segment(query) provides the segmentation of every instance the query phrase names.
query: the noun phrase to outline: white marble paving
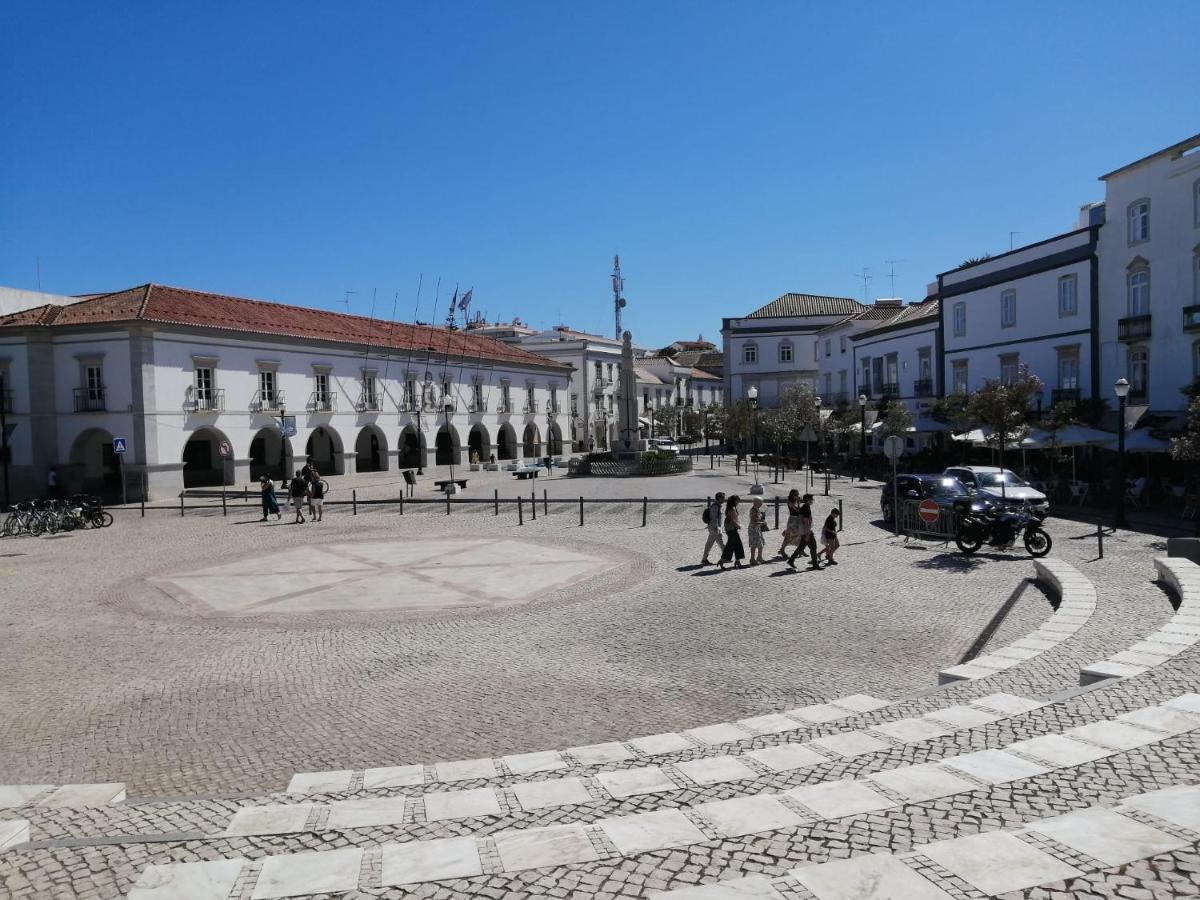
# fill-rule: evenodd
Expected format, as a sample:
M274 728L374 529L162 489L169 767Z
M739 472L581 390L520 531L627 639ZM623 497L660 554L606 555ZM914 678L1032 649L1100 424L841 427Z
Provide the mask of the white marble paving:
M127 896L127 900L226 900L231 894L246 860L238 858L186 863L157 864L148 866L141 874Z
M30 828L28 820L19 818L0 820L0 850L28 842L30 838Z
M364 771L364 788L368 790L396 787L418 786L424 784L424 765L407 765L401 766L373 768Z
M329 804L329 812L328 827L334 830L376 827L403 823L406 802L404 797L386 797L384 798L359 798L340 801Z
M870 695L862 694L856 694L835 700L836 706L858 713L870 712L890 705L891 701L884 700Z
M604 819L596 823L622 854L628 855L690 845L704 842L708 838L678 809L668 809L634 815Z
M437 763L435 767L436 774L439 781L450 783L458 781L495 778L498 774L494 761L490 758L476 759Z
M1075 740L1063 735L1050 734L1008 745L1007 750L1023 753L1053 764L1058 767L1071 767L1084 764L1111 755L1116 751Z
M635 755L620 742L608 742L569 748L566 752L575 758L583 765L592 766L625 761L633 759Z
M946 723L960 729L972 728L991 723L1005 718L1005 714L986 710L966 705L948 707L925 714L921 717L938 723Z
M1200 785L1173 787L1128 798L1119 804L1118 809L1127 808L1149 813L1175 825L1200 832Z
M800 725L795 720L781 713L772 713L738 720L736 724L746 729L755 735L765 735L782 733L797 729Z
M536 782L518 783L511 787L522 808L529 811L560 806L592 803L592 799L582 779L578 778L565 778Z
M1186 693L1161 704L1164 706L1200 715L1200 693Z
M675 784L657 767L640 768L598 773L595 778L612 797L620 799L643 794L661 793L676 790Z
M730 839L756 833L798 826L807 820L784 805L776 797L764 794L733 798L702 804L695 807L696 811L722 835Z
M676 733L669 732L653 735L640 737L631 739L628 743L643 753L650 755L657 755L673 753L691 749L695 746L683 736Z
M1156 706L1139 709L1117 716L1116 721L1173 735L1181 734L1200 727L1200 716L1189 714L1183 711L1163 706Z
M127 794L124 783L99 783L97 784L71 784L60 786L49 794L36 802L37 807L50 808L77 808L103 806L122 802Z
M1072 736L1118 750L1129 750L1160 740L1162 736L1145 729L1113 720L1105 720L1074 728L1069 732Z
M867 780L895 792L903 797L909 802L922 802L962 792L975 790L975 784L935 764L921 764L866 775Z
M715 746L744 740L752 736L749 731L731 723L720 723L686 730L682 733L698 740L709 746Z
M889 737L903 744L916 743L947 735L952 733L952 729L922 718L909 718L873 726L869 731Z
M828 762L828 758L814 751L804 744L785 744L776 746L749 751L744 754L776 772L784 772Z
M348 790L354 774L353 770L334 770L336 771L296 773L291 779L287 787L287 793L300 795L322 793L344 792Z
M438 821L502 815L502 809L495 791L490 788L480 788L461 791L424 793L425 812L427 821Z
M966 837L924 845L917 850L987 895L1027 889L1047 882L1065 879L1082 874L1080 870L1025 843L1011 833L1003 832L988 832Z
M872 736L864 732L846 732L813 739L808 744L823 750L828 750L839 756L848 758L878 752L889 749L892 745L888 742Z
M332 850L305 852L267 857L263 862L262 869L251 895L252 900L270 900L328 892L344 892L357 889L364 850L355 847Z
M582 824L500 832L493 836L503 866L506 871L514 871L592 861L600 857L586 834Z
M37 797L51 790L55 786L43 784L33 784L31 785L0 785L0 809L14 808L27 805Z
M783 900L783 896L774 889L769 878L762 876L751 876L744 878L737 878L710 884L667 891L650 891L648 895L652 900L659 898L670 898L670 900Z
M226 835L235 836L279 834L292 833L303 831L308 818L315 806L308 804L271 805L244 807L235 814L225 832Z
M476 840L470 836L384 845L382 849L382 884L386 887L447 879L472 877L484 873Z
M911 869L892 854L873 854L793 870L789 873L820 900L952 900L951 896Z
M988 784L997 785L1046 773L1051 770L1046 767L998 749L991 749L962 755L944 760L938 764L963 772Z
M700 785L709 785L756 778L759 774L735 757L731 756L716 756L675 763L673 767L690 780Z
M838 705L828 704L817 704L787 711L787 717L813 724L821 724L841 720L851 716L855 713Z
M506 756L501 759L514 775L525 775L558 770L567 768L567 764L558 751L544 751Z
M784 793L824 818L834 819L896 806L894 801L870 788L866 782L847 780L796 787Z
M1139 859L1171 851L1187 845L1188 841L1133 820L1107 809L1091 808L1036 822L1028 830L1044 835L1109 866L1120 866Z

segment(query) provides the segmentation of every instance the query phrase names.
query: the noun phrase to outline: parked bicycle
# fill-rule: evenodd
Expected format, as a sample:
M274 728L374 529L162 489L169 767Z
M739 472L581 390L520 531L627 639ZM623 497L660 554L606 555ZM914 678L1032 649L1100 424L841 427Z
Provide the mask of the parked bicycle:
M45 500L23 501L13 506L0 529L5 536L52 534L79 529L108 527L113 521L112 515L103 509L98 498L88 495L77 495L65 500Z

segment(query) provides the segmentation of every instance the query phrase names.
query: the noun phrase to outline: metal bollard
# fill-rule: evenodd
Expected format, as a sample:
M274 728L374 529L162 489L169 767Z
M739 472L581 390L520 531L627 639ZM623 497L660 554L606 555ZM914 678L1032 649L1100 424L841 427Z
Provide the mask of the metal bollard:
M145 494L143 490L140 503L141 513L141 517L144 518L145 516Z
M223 486L221 500L222 498L222 507L223 517L227 515L226 492L225 488Z
M402 492L399 498L399 514L402 516L404 513L404 496Z
M543 491L543 514L548 516L548 500L547 491L545 488Z
M249 501L248 489L248 485L244 485L244 502L248 503Z
M356 489L352 489L352 515L357 516L357 506Z
M531 511L533 520L536 521L537 517L536 500L536 495L535 491L531 486Z
M182 491L180 494L180 511L181 517L184 517L184 494Z
M647 527L648 498L644 496L643 500L642 519L642 527Z
M842 531L844 524L843 499L839 499L838 502L839 515L838 524L838 532Z
M449 491L447 489L446 496L446 514L449 516L451 513L451 500Z
M517 500L518 518L519 520L518 524L523 526L523 498L518 494Z
M774 528L777 532L779 530L780 508L780 501L779 497L774 497Z
M1104 559L1104 551L1103 528L1099 523L1097 527L1098 555L1098 559Z
M494 515L498 517L499 513L498 489L494 489Z
M581 496L579 499L579 523L580 527L584 527L584 498Z

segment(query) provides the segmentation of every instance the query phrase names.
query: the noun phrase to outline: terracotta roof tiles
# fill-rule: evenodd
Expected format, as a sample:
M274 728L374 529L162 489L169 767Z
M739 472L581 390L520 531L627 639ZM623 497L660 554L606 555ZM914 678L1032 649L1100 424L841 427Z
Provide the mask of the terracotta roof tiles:
M746 318L791 317L844 315L850 315L861 311L865 308L857 301L849 298L793 293L788 292L750 314Z

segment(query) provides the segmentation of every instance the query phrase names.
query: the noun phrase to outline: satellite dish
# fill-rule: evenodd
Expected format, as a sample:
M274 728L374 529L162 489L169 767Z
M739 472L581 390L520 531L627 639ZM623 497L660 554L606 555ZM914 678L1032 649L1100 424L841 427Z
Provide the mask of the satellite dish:
M626 299L624 298L620 298L619 303L620 308L622 308L626 307L627 303Z

